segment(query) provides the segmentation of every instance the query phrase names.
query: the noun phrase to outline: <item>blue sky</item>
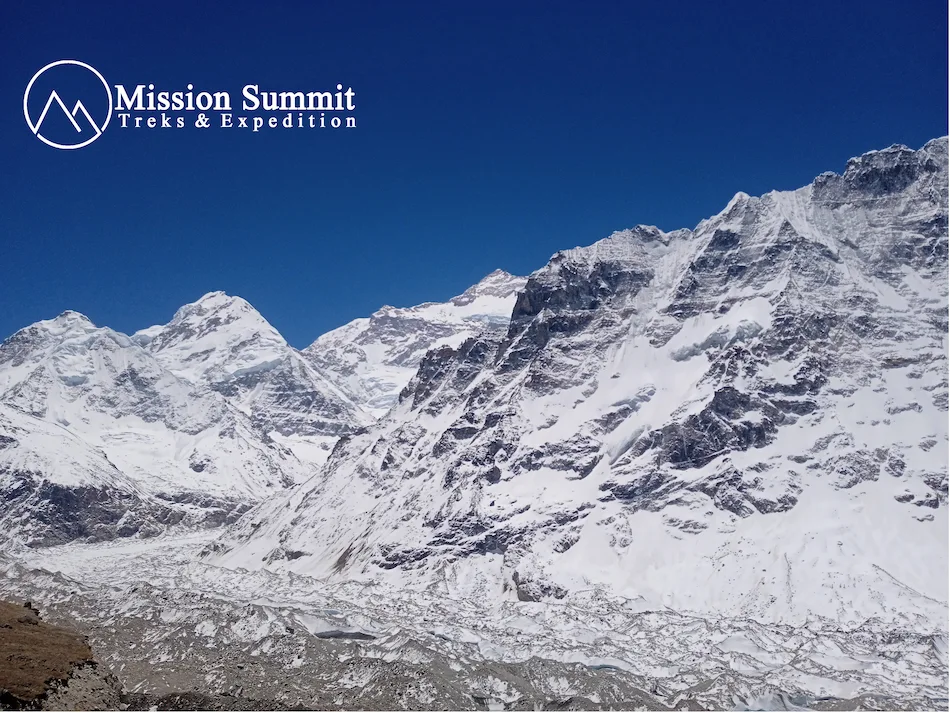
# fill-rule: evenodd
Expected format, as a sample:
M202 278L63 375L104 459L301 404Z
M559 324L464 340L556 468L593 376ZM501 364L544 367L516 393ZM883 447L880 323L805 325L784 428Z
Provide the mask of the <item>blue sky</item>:
M216 289L248 298L295 346L384 304L407 305L450 298L495 268L528 274L560 249L593 242L614 230L645 222L666 229L689 227L721 209L737 190L753 194L799 187L824 170L841 170L848 157L899 142L915 147L947 131L947 6L943 2L667 3L623 2L252 2L208 3L61 3L9 0L0 6L0 245L0 336L69 308L125 332L168 320L178 306ZM358 128L346 131L121 130L112 125L98 141L78 151L56 151L34 138L22 117L23 90L34 72L51 61L69 58L93 64L112 83L154 82L164 89L224 88L237 98L247 82L279 90L320 90L340 82L356 90Z

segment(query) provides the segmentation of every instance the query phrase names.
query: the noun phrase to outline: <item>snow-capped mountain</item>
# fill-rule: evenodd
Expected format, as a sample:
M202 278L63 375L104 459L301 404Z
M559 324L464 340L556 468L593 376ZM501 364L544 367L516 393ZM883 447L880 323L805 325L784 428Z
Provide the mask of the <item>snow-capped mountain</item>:
M899 145L850 160L842 174L825 173L801 189L754 198L740 192L721 213L688 230L665 232L644 225L553 256L518 293L506 330L430 351L392 409L376 426L341 440L320 474L286 495L256 508L210 549L208 562L233 567L284 569L321 577L374 579L466 597L552 600L594 590L651 606L797 624L817 615L842 623L877 617L929 631L947 628L947 140L943 137L915 151Z
M721 213L686 231L640 226L559 254L526 279L497 272L445 305L383 310L322 337L301 356L244 300L213 292L178 311L171 322L125 336L71 311L21 330L0 345L0 503L0 583L4 596L36 601L63 624L79 625L131 688L154 694L209 690L221 701L274 700L286 707L457 708L937 709L947 701L947 230L947 138L914 151L898 146L866 154L796 191L736 196ZM222 535L192 527L234 521ZM101 542L137 534L156 538Z
M246 300L213 291L195 302L181 307L168 324L137 332L132 338L150 352L173 373L193 384L206 384L223 395L244 412L265 432L276 432L285 436L341 435L372 422L372 418L311 366Z
M314 474L338 439L372 423L374 414L353 399L366 397L366 390L353 390L338 368L325 377L317 359L303 357L245 300L214 291L179 309L168 324L149 327L130 336L94 324L80 313L69 311L21 330L0 344L0 401L6 408L0 434L9 445L0 464L0 492L13 506L1 529L33 544L158 532L165 523L218 524L235 519L255 502ZM398 314L399 329L379 314L368 320L359 340L379 361L361 364L360 375L373 385L391 377L387 388L402 389L429 343L458 343L469 335L506 324L516 286L524 282L499 271L445 305L429 304L406 310L383 309Z
M0 345L0 402L9 407L0 434L16 440L17 448L2 467L3 497L24 510L13 512L23 520L33 519L31 540L40 543L63 537L102 537L154 531L150 522L136 514L160 515L164 521L211 525L233 520L258 500L310 475L314 470L272 439L245 413L213 389L178 377L127 335L96 325L79 313L66 312L54 319L41 321L16 333ZM132 507L128 519L113 516L126 506L130 491L149 506ZM44 508L82 524L68 528L41 515ZM27 459L31 466L22 466L24 454L33 452L41 457ZM30 425L37 427L35 437L29 437ZM57 426L52 431L39 422ZM177 515L162 515L171 508ZM96 483L95 473L105 476Z
M383 307L368 318L358 319L321 336L302 352L308 360L350 394L354 400L379 418L395 403L399 393L409 382L426 352L433 348L445 346L456 347L466 339L482 333L506 329L517 292L525 285L525 279L497 269L460 295L444 303L431 302L408 308Z

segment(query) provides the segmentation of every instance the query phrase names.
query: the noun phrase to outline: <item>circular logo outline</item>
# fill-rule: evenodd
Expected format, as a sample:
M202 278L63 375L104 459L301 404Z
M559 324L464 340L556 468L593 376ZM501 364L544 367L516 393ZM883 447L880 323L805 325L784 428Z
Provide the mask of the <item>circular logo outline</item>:
M113 99L110 88L103 75L89 64L76 60L58 60L43 67L34 74L27 86L24 95L23 104L24 116L27 124L35 136L46 144L54 148L65 150L79 149L88 145L100 137L110 123L113 110ZM83 68L91 72L103 83L108 99L108 111L106 119L101 127L92 122L98 133L93 137L78 144L68 145L56 143L48 139L39 133L39 127L34 125L29 114L29 98L30 92L35 82L43 73L52 68L61 65L75 65Z

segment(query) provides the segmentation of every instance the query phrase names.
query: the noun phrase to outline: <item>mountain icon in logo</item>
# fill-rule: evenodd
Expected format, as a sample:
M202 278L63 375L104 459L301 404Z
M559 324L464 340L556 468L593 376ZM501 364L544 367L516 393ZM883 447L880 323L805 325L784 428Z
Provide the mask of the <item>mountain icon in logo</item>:
M76 118L80 112L97 136L102 133L101 131L83 104L81 100L77 101L71 113L54 89L50 95L39 118L36 123L34 133L38 134L50 108L55 103L61 109L73 126L77 133L82 133L83 129L77 121Z
M74 60L61 60L47 65L37 72L30 81L24 94L24 117L33 134L46 144L59 149L76 149L87 145L101 136L111 119L112 111L112 95L108 84L102 75L90 65ZM35 110L39 107L39 97L34 97L31 103L31 93L36 83L42 76L44 87L56 81L38 115ZM59 70L63 68L75 72L74 67L78 67L92 74L98 82L89 83L89 77L80 77L86 80L86 86ZM82 98L77 98L71 111L61 95L72 97L79 91L84 92ZM94 116L103 117L98 122ZM92 113L87 106L95 108ZM66 123L61 120L60 116L65 117ZM70 91L63 91L64 85Z

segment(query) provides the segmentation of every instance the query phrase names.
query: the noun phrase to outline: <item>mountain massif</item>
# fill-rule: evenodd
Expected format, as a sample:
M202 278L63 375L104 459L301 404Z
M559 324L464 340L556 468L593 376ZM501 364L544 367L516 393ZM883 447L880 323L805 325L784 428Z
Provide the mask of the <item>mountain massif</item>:
M807 187L755 198L739 193L720 214L691 229L667 233L646 225L617 233L595 244L558 253L520 289L506 330L429 351L393 408L373 427L341 439L319 475L250 513L216 544L211 561L228 566L279 568L316 576L390 580L402 587L435 587L461 595L554 601L591 588L664 607L801 621L814 614L855 622L870 617L945 617L947 569L947 142L941 138L916 151L896 146L851 160L842 175L823 174Z
M519 279L498 271L451 302L401 310L389 309L325 335L326 347L297 351L245 300L214 291L179 309L170 322L127 335L94 324L83 315L71 311L24 328L0 344L0 495L8 505L0 520L3 534L35 545L155 534L172 525L214 526L233 521L254 504L314 474L337 439L372 424L382 402L396 398L430 345L456 343L477 332L499 328L513 304ZM359 378L372 385L362 389Z
M247 301L215 291L179 309L170 322L126 336L72 312L28 326L0 343L0 590L19 596L48 596L66 613L83 612L107 658L123 668L133 648L115 617L128 616L155 647L135 649L136 685L153 691L149 671L193 687L197 678L180 651L202 651L216 686L230 682L232 645L253 664L271 654L273 671L241 675L257 696L302 705L315 700L301 681L319 680L329 703L395 707L514 705L780 706L833 705L932 707L946 702L948 567L948 145L941 137L916 150L898 145L866 154L796 190L734 197L722 211L691 229L668 232L642 225L560 253L525 279L498 270L449 302L380 310L294 349ZM278 675L300 666L306 677Z

